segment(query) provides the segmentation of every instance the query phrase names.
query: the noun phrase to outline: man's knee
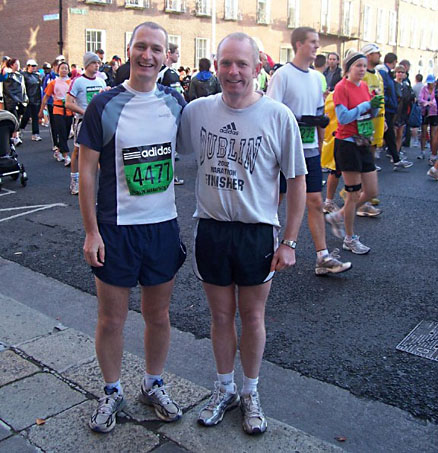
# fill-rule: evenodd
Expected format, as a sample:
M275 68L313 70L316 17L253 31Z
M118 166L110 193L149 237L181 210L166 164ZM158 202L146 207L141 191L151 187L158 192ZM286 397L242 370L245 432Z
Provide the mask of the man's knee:
M124 317L117 316L113 316L108 314L99 314L98 319L98 328L108 334L120 334L123 330L125 322Z
M306 200L307 208L310 210L316 211L320 211L322 212L323 203L322 201L322 197L320 192L316 192L318 193L307 193Z

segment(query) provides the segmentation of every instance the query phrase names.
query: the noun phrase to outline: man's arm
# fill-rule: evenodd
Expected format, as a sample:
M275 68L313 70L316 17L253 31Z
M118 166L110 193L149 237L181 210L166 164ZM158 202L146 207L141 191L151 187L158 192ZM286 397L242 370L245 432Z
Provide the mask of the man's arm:
M76 100L73 96L67 93L66 98L65 107L75 113L80 113L78 114L84 115L85 111L84 109L77 105Z
M298 235L305 209L306 199L306 188L305 175L299 175L292 179L287 179L287 187L286 200L287 204L286 213L286 222L283 239L297 241ZM295 250L286 245L280 244L273 257L271 264L271 271L280 270L294 265L296 261L295 256Z
M85 260L90 265L96 267L102 267L105 259L105 249L103 241L98 230L95 205L96 178L100 153L93 150L84 145L80 145L79 162L79 171L80 175L79 184L79 198L81 214L86 235L83 248Z

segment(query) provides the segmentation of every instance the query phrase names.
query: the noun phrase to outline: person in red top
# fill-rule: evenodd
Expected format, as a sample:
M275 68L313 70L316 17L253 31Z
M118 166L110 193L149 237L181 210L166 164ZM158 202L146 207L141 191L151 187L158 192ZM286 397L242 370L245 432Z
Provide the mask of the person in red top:
M53 110L55 126L58 135L59 149L54 152L54 158L59 162L63 161L66 167L70 165L71 161L69 153L68 139L72 123L73 113L69 110L65 108L65 100L70 84L70 79L68 76L70 69L67 62L61 62L58 67L59 76L48 84L45 90L45 94L40 108L39 117L42 118L44 109L49 98L53 96L54 101L53 106Z
M327 216L344 216L346 235L343 242L343 249L348 250L356 254L365 254L369 252L370 248L361 243L358 236L353 232L356 209L371 199L377 196L377 174L374 162L374 158L370 148L374 132L372 119L378 112L379 107L384 103L383 96L378 95L371 98L367 84L362 80L367 70L367 61L366 56L358 52L353 51L348 54L344 61L344 78L336 85L333 98L338 120L338 127L335 137L335 156L336 168L341 171L345 184L346 198L344 208Z

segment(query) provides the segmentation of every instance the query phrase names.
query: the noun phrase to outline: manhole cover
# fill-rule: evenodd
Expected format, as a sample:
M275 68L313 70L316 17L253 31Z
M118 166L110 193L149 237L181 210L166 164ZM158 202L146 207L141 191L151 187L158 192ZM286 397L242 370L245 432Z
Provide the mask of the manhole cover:
M429 359L438 361L438 323L430 321L422 321L397 345L396 349Z

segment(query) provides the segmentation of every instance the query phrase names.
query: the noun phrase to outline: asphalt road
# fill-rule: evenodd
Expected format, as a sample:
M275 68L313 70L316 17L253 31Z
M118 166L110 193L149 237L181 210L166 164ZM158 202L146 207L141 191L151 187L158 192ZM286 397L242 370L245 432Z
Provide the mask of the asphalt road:
M415 159L416 149L409 149L408 154L415 166L405 171L394 172L385 156L378 162L384 169L379 174L381 207L385 210L379 218L357 218L357 231L364 243L373 249L367 256L356 256L342 251L342 257L353 262L352 271L333 277L316 277L313 272L315 257L306 219L300 233L296 267L276 275L266 309L267 339L265 359L303 374L341 387L360 397L379 400L408 411L420 418L438 422L438 362L397 351L394 347L422 320L438 321L438 309L436 293L436 214L438 206L438 184L426 176L427 162ZM48 131L43 129L43 142L33 144L27 131L23 146L18 148L20 159L26 166L29 176L28 186L23 189L17 181L5 180L0 197L0 256L13 261L85 291L94 293L93 278L82 257L83 234L77 198L68 194L69 171L51 157ZM178 274L171 307L171 325L200 337L209 337L209 312L201 286L193 274L190 265L193 224L195 163L190 155L177 163L177 175L186 180L185 185L176 187L178 213L182 236L189 249L188 259ZM64 204L10 219L4 219L34 209L28 206L59 204ZM327 231L329 250L343 245ZM131 296L131 309L138 310L138 288ZM280 215L284 219L284 207Z

